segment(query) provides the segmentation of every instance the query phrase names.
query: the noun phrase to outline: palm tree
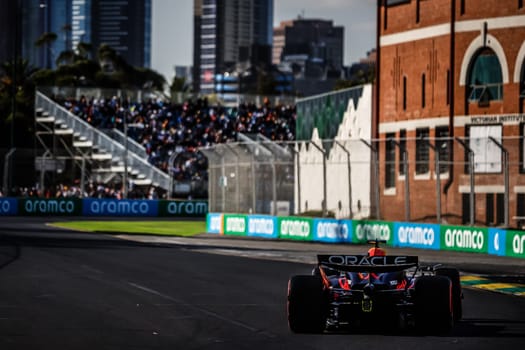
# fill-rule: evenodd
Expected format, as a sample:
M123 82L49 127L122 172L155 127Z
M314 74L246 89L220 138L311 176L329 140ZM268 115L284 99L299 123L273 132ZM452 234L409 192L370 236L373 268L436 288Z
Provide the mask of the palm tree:
M33 141L32 128L33 130L34 100L35 87L32 79L37 69L29 65L28 61L20 58L16 64L12 61L3 63L0 67L0 134L1 136L0 145L7 146L9 140L18 146L33 146Z

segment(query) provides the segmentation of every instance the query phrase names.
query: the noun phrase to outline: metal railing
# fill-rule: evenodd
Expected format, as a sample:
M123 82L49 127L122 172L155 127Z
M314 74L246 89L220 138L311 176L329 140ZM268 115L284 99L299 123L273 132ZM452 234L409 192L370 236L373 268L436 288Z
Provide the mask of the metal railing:
M114 157L122 158L126 151L125 146L111 138L103 132L77 117L58 104L54 102L42 93L37 92L35 99L35 109L41 108L52 116L61 121L75 132L85 137L100 149L109 153ZM149 163L143 156L139 155L128 149L127 165L145 176L152 181L152 183L168 191L170 183L168 174L163 172L159 169Z
M148 158L148 154L146 152L145 148L132 138L126 135L121 131L115 128L111 129L103 129L103 131L115 141L121 144L125 144L127 137L128 147L128 152L132 152L141 157Z

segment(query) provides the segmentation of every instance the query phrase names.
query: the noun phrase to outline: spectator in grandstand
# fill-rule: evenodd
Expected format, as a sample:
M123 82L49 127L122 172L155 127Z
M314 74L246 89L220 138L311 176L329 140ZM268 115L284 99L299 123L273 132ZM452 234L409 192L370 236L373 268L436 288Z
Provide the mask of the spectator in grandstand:
M150 163L167 172L172 171L176 179L185 180L195 180L205 178L207 164L204 156L197 149L201 147L208 147L214 144L235 141L238 133L259 133L274 141L292 141L295 137L295 125L296 113L295 106L280 105L272 107L267 99L261 107L251 103L242 103L237 107L229 109L219 105L209 107L207 99L199 99L178 104L174 104L158 99L151 99L140 102L134 102L116 97L96 99L82 96L78 101L71 98L63 99L55 97L56 101L60 103L71 112L97 128L117 128L124 132L124 124L134 125L128 129L128 135L144 146ZM168 161L173 154L177 154L175 164L169 165Z

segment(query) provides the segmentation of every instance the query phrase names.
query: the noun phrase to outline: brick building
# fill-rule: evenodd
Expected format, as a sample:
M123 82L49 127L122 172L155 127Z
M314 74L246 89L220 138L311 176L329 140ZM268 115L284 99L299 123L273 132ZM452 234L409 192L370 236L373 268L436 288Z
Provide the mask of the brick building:
M506 224L516 226L525 214L525 156L523 139L525 127L525 0L387 0L378 2L378 82L376 86L379 98L375 100L374 136L379 139L381 211L382 218L388 220L436 221L439 217L450 223L475 223L496 226ZM436 169L435 156L439 154L439 177ZM408 169L402 159L406 149ZM509 161L505 161L506 150Z

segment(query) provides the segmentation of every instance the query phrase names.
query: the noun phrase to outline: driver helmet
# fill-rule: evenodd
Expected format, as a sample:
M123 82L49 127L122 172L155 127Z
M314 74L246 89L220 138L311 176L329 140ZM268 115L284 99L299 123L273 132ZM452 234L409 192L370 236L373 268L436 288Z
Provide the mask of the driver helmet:
M384 256L386 255L386 251L383 249L377 247L373 247L368 250L368 256L372 256L370 257L377 256Z

